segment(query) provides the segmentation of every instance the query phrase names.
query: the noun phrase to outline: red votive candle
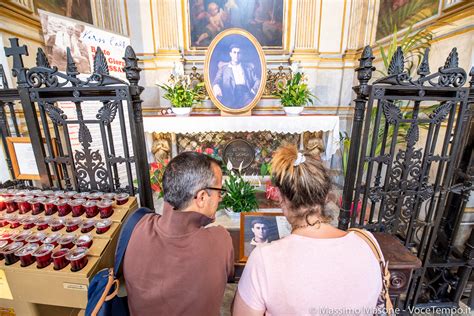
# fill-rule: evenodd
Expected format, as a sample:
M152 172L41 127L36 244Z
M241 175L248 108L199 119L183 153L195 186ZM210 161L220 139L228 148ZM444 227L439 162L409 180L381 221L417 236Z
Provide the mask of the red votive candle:
M82 247L89 248L92 246L93 240L92 236L89 234L84 234L86 235L81 235L77 238L76 239L74 243L75 243L76 247Z
M49 227L48 223L50 219L48 218L42 217L38 217L40 218L37 218L35 223L37 227L37 230L41 231L42 230L47 229Z
M29 216L22 218L20 222L23 226L24 229L27 230L32 228L35 227L36 217L32 216Z
M79 226L82 221L81 218L70 218L66 219L66 231L68 232L72 232L80 228L79 227Z
M44 233L38 232L33 234L32 234L26 238L26 242L29 243L35 243L40 245L44 242L42 241L48 236Z
M13 242L22 242L23 244L27 244L26 239L32 234L31 231L22 231L11 238Z
M119 193L121 194L117 194L115 198L117 203L117 205L122 205L127 203L129 198L129 194L127 193Z
M95 223L96 221L92 219L91 219L83 221L80 225L81 231L81 233L87 233L93 230L95 226Z
M47 199L43 201L45 211L45 215L50 215L54 214L57 210L55 203L55 202L59 199L55 197L53 198L47 198Z
M16 190L15 196L17 197L21 197L25 196L25 195L27 191L25 190L18 190L17 192Z
M69 199L64 199L60 200L57 200L54 204L56 205L58 212L58 216L64 216L70 213L71 211L71 209L69 203Z
M63 190L59 190L57 191L53 191L55 196L61 198L65 197L65 192Z
M99 212L98 208L97 207L97 201L93 200L87 200L83 205L85 210L86 216L86 217L90 218L96 216Z
M46 244L53 244L51 245L56 246L58 245L58 241L61 237L61 234L59 233L51 233L43 239L43 243Z
M30 197L19 197L21 198L16 198L15 201L17 204L19 211L20 214L25 214L31 210L31 205L29 201L33 198Z
M21 242L13 242L4 247L2 250L5 260L5 265L10 265L16 263L19 259L19 257L15 255L15 252L21 248L22 246L23 248L23 243Z
M84 212L83 202L84 203L87 201L84 199L80 198L78 199L71 200L70 199L69 204L72 210L72 216L75 217L81 216Z
M3 248L9 244L9 241L5 240L1 240L0 243L0 260L3 260L4 258L3 251L2 253Z
M15 196L18 191L17 189L9 189L6 191L6 195L11 197Z
M44 195L42 190L38 189L30 191L30 194L35 196L38 197Z
M88 261L87 257L88 249L86 248L80 247L72 250L66 255L66 260L67 258L70 262L71 266L71 271L76 272L80 270L85 267Z
M42 195L46 197L53 196L54 196L54 191L50 190L44 190L46 191L42 191Z
M108 231L109 230L111 225L112 225L112 221L111 221L108 219L103 219L105 220L100 220L95 223L96 230L97 234L102 234Z
M64 191L64 196L65 194L66 198L71 199L73 199L74 195L75 195L79 192L75 191L66 191L65 193Z
M113 200L115 199L116 195L115 193L105 193L107 194L103 194L102 199Z
M46 197L42 196L44 197L40 197L34 198L29 201L31 205L32 213L34 215L40 214L44 209L44 204L43 204L46 199Z
M12 242L14 236L18 234L19 233L13 232L5 232L0 235L0 241L3 241Z
M37 268L43 268L47 266L51 263L51 258L52 252L54 248L54 245L50 244L44 244L38 248L32 255L36 258L37 266Z
M74 242L76 238L77 237L73 234L65 234L58 240L58 244L59 244L61 248L70 248L74 247Z
M11 214L8 218L8 220L10 224L10 228L16 228L20 226L21 225L18 216Z
M68 253L69 255L70 249L66 248L63 248L54 252L53 251L52 258L55 271L56 270L60 270L67 266L69 264L69 260L65 258Z
M100 216L102 218L107 218L109 217L113 214L112 203L114 203L110 200L102 200L97 202L97 206L99 210Z
M87 198L90 193L88 192L80 192L82 193L78 193L73 196L74 199L87 199Z
M99 192L93 192L95 193L90 193L87 198L90 200L100 200L104 194L105 193Z
M7 213L12 213L16 211L17 209L17 203L15 202L16 198L14 197L9 197L5 199L5 202Z
M50 226L52 231L57 231L63 229L65 225L64 220L56 218L54 218L49 221L49 226Z
M0 216L0 227L3 227L9 224L8 220L3 216Z
M34 244L27 244L15 252L15 256L19 257L21 264L22 268L30 265L35 262L35 259L32 254L39 248L38 244L32 243Z
M5 197L4 196L0 196L0 211L2 211L6 209Z

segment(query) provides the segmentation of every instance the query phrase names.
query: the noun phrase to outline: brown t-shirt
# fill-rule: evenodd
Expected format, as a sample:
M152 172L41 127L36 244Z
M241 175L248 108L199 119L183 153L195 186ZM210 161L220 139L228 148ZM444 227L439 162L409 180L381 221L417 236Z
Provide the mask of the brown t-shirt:
M145 216L136 226L133 232L126 251L123 266L123 273L125 278L130 313L135 316L184 315L218 315L222 301L226 284L229 278L233 277L234 269L233 261L234 257L231 236L224 228L219 226L215 227L203 228L213 220L197 212L186 212L174 211L169 205L165 204L162 217L154 214Z

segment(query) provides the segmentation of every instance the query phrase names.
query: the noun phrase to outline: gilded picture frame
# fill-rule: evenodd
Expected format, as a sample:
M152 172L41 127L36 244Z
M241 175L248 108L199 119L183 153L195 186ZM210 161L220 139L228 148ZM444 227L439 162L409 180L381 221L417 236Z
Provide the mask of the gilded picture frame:
M7 147L10 155L13 171L15 179L24 180L40 180L40 175L34 160L33 148L29 137L6 137ZM28 161L24 161L25 158Z
M215 35L213 34L233 28L244 28L258 38L263 35L261 44L264 50L268 54L288 54L290 45L292 12L293 7L292 0L266 0L262 2L251 0L237 0L233 1L221 0L217 1L205 0L181 0L181 6L183 41L183 46L185 55L204 55L209 46L209 42L199 44L195 42L200 40L198 35L210 32L206 28L206 23L211 24L211 19L215 20L217 13L224 11L226 17L223 22L212 32L207 40L212 40ZM216 7L217 4L217 11L213 12L212 6ZM236 10L244 12L234 12Z
M212 42L206 54L204 66L204 81L209 96L214 105L224 112L231 114L240 114L248 112L255 107L262 96L265 88L266 78L266 64L265 55L262 48L254 36L245 30L233 28L219 33Z
M291 227L283 213L279 212L242 212L241 214L240 227L239 260L239 262L246 262L250 254L258 245L256 235L261 234L259 237L265 239L265 244L282 238L291 234Z

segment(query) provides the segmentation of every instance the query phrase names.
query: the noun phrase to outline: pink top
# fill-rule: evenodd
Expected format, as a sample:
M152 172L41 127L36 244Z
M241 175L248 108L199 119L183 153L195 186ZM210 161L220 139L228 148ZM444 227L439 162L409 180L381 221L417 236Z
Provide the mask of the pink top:
M238 292L246 304L253 309L262 311L266 310L266 315L284 315L373 314L382 286L380 267L378 261L367 243L351 231L343 237L328 239L317 239L293 234L281 239L254 249L249 258L238 285Z

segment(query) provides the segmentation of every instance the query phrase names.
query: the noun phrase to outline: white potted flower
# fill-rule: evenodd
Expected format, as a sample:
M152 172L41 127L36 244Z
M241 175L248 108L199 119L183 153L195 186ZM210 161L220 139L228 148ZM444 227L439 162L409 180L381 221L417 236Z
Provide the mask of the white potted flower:
M293 74L291 79L284 84L280 82L278 85L278 89L275 95L280 98L281 103L287 115L292 116L296 116L300 114L303 110L305 105L309 103L313 104L312 98L316 98L310 91L307 84L301 72L297 72Z
M170 84L158 84L158 86L167 92L162 96L171 102L172 107L171 108L174 113L178 116L189 116L190 113L194 104L201 101L203 98L203 89L204 83L200 83L193 86L190 83L190 79L188 75L179 75L177 80L173 80Z
M227 193L222 200L221 204L225 209L226 214L234 221L240 221L240 212L250 212L258 209L258 204L255 192L256 190L252 184L244 179L241 173L241 167L237 173L232 170L232 165L229 160L227 168L230 172L229 177L224 182L223 188L226 189Z

